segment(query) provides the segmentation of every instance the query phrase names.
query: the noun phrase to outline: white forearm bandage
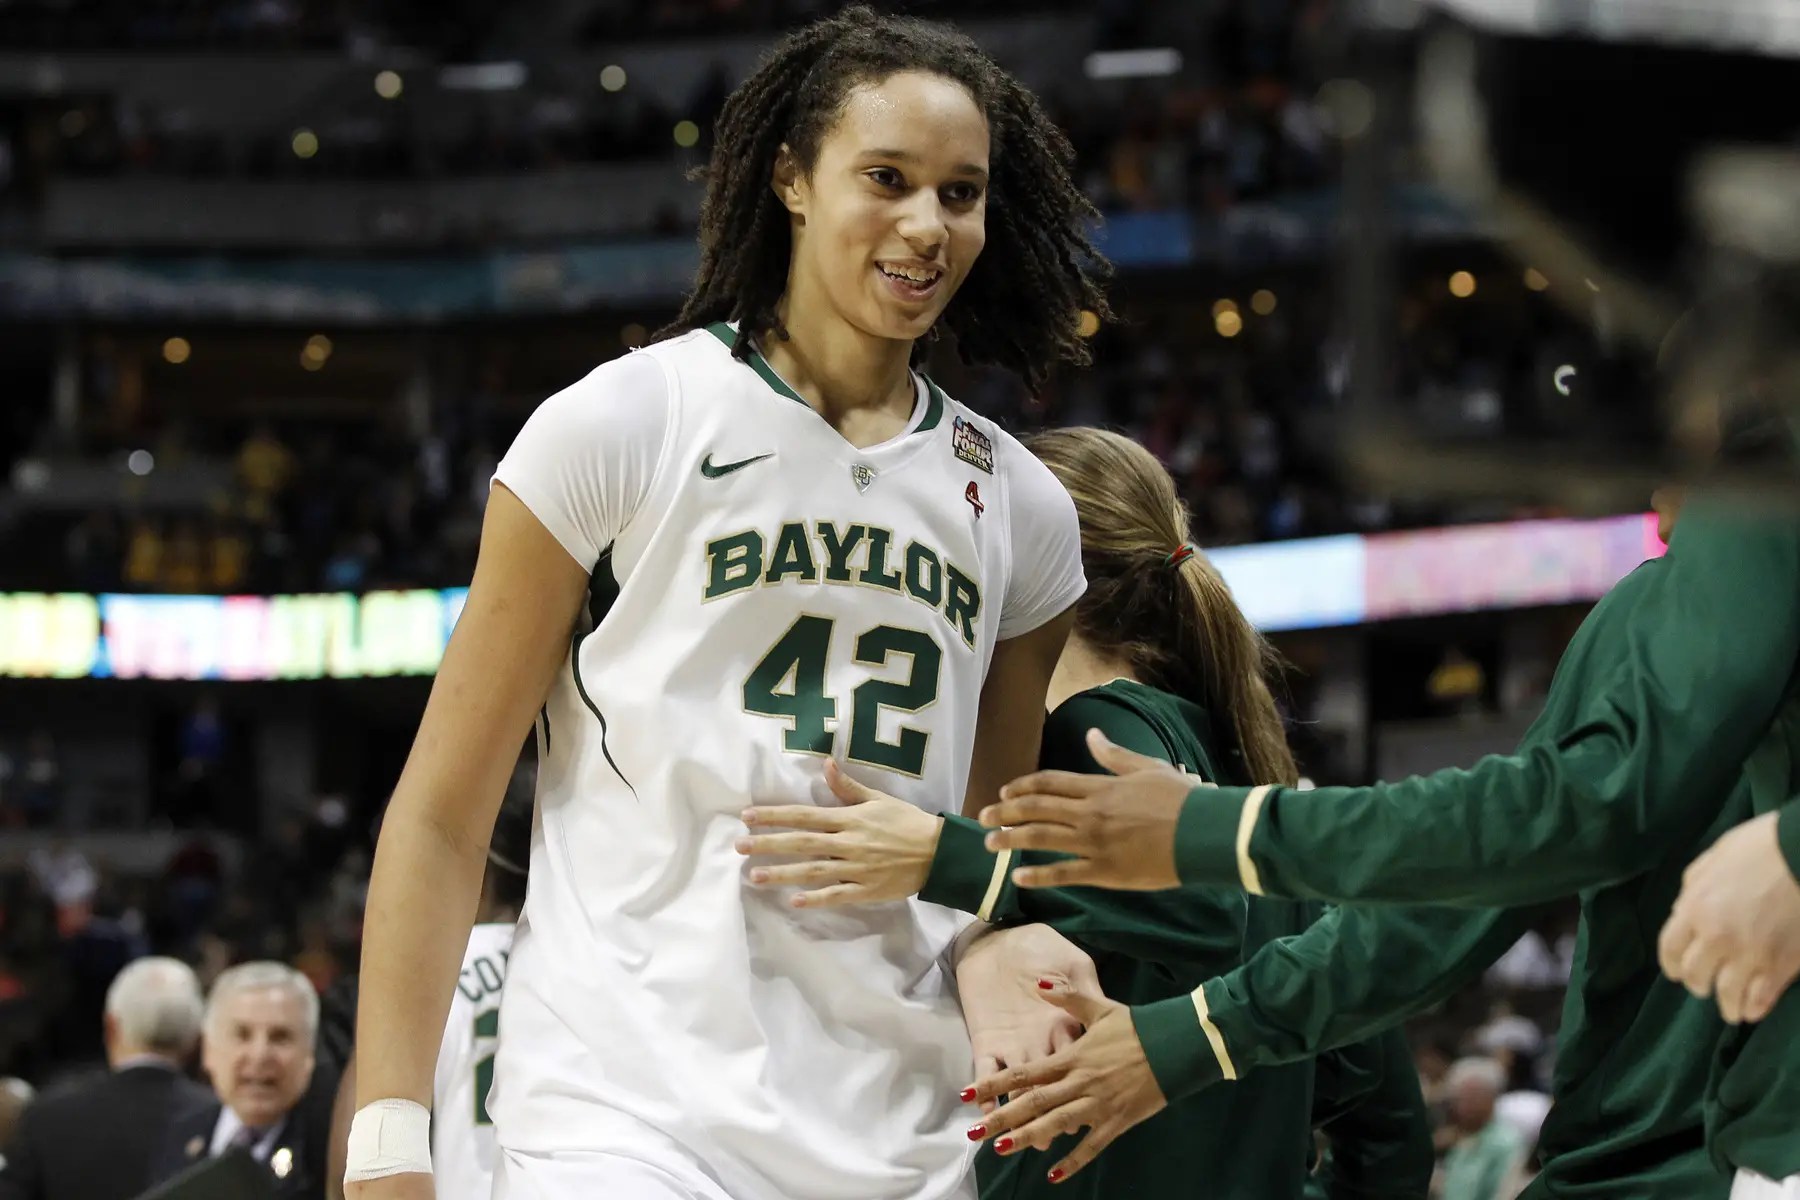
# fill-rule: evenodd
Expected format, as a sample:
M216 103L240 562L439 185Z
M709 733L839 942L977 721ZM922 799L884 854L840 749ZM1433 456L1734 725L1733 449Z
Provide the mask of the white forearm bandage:
M348 1136L345 1183L362 1182L405 1173L432 1173L428 1110L416 1102L400 1099L382 1099L364 1106L354 1114Z

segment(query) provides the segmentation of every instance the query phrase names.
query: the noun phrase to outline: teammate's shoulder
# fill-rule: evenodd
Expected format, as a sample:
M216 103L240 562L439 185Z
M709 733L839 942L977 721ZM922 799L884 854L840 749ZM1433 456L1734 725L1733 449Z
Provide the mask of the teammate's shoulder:
M1166 761L1174 761L1175 750L1165 732L1163 716L1148 699L1161 693L1120 680L1079 692L1066 699L1047 715L1043 736L1046 758L1053 756L1081 762L1092 762L1084 741L1089 730L1098 729L1117 745ZM1087 770L1098 769L1096 765L1070 768Z

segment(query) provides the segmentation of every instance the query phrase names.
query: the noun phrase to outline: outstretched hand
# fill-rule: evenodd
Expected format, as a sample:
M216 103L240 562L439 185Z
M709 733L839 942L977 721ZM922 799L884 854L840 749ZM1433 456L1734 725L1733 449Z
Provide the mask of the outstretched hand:
M741 817L752 830L784 829L796 832L757 833L737 839L735 849L745 856L797 856L804 861L752 867L748 877L755 886L797 886L806 889L791 897L793 907L823 907L891 901L913 896L925 885L943 823L936 815L855 781L832 759L825 764L825 780L843 807L804 805L759 806L745 810Z
M961 1094L965 1099L985 1105L1004 1097L1006 1101L990 1111L970 1131L971 1137L993 1141L997 1154L1008 1155L1027 1147L1045 1150L1061 1135L1090 1130L1068 1155L1049 1168L1049 1182L1061 1182L1084 1168L1121 1134L1164 1108L1168 1104L1149 1065L1126 1005L1081 993L1061 983L1042 981L1040 995L1086 1027L1077 1041L1047 1058L987 1075Z
M1129 890L1158 890L1179 886L1175 862L1175 832L1186 796L1200 781L1165 762L1117 746L1096 729L1086 735L1091 754L1111 775L1090 775L1061 771L1039 771L1011 782L1001 790L1001 801L982 810L979 821L994 831L987 836L988 849L1045 850L1074 855L1068 860L1014 869L1012 879L1020 887L1095 886Z

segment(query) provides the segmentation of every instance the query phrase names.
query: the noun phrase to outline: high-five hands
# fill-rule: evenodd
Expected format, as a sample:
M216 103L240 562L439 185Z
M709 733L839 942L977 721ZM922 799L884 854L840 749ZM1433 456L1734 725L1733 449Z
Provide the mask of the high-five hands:
M1048 1169L1049 1182L1060 1183L1085 1167L1121 1134L1164 1108L1167 1102L1149 1066L1127 1006L1046 980L1040 983L1042 998L1064 1011L1086 1028L1080 1038L1051 1056L984 1076L960 1094L963 1100L983 1105L985 1116L968 1131L973 1139L992 1141L997 1154L1008 1155L1026 1148L1048 1149L1057 1137L1086 1128L1090 1131L1069 1154ZM989 1105L1004 1098L1005 1102L987 1112Z

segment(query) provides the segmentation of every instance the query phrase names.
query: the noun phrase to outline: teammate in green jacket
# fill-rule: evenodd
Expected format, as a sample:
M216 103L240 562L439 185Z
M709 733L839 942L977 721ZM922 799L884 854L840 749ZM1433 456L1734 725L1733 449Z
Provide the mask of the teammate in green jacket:
M1367 788L1327 788L1305 793L1278 787L1196 789L1165 768L1097 742L1096 759L1123 778L1038 774L1012 784L983 818L995 848L1056 850L1081 857L1019 872L1019 882L1032 886L1079 883L1140 888L1235 881L1251 893L1352 901L1433 902L1470 906L1518 905L1583 891L1590 900L1581 967L1570 1000L1578 1019L1586 992L1642 965L1668 907L1673 879L1641 892L1637 905L1599 902L1616 883L1684 864L1724 828L1793 796L1800 737L1793 686L1800 634L1800 527L1788 509L1713 492L1690 499L1666 559L1603 628L1620 661L1606 679L1552 690L1564 713L1553 732L1473 767ZM1800 1102L1800 993L1793 993L1755 1031L1730 1038L1705 1087L1709 1143L1722 1165L1778 1179L1800 1173L1800 1140L1793 1136ZM1210 985L1196 995L1201 1019L1178 1033L1144 1009L1143 1045L1153 1059L1168 1053L1157 1034L1176 1039L1187 1078L1204 1074L1200 1045L1211 1040ZM1138 1040L1116 1028L1004 1083L1045 1082L1071 1069L1090 1074L1108 1044ZM1127 1108L1122 1085L1106 1102L1084 1076L1033 1092L1029 1105L1055 1123L1059 1103ZM1608 1108L1615 1081L1601 1078L1588 1111L1565 1118L1623 1138L1645 1111L1621 1119ZM1662 1046L1653 1011L1622 1032ZM1002 1108L987 1122L995 1132L1011 1128L1017 1115ZM1785 844L1792 839L1786 813L1775 821ZM1115 1083L1132 1073L1114 1064Z
M1280 717L1264 680L1269 653L1210 564L1185 542L1185 517L1167 474L1146 451L1120 436L1089 429L1052 431L1030 443L1076 499L1089 587L1077 610L1077 625L1053 678L1041 759L1048 769L1095 770L1083 734L1096 726L1143 754L1209 780L1295 779ZM1181 1098L1128 1135L1104 1162L1056 1195L1102 1197L1201 1193L1227 1200L1298 1200L1305 1193L1315 1127L1331 1142L1330 1173L1319 1178L1320 1194L1334 1198L1423 1197L1431 1174L1432 1153L1418 1081L1399 1031L1347 1046L1316 1063L1310 1057L1264 1072L1230 1092L1200 1091ZM1009 886L1005 863L983 847L980 825L952 815L919 840L908 892L997 921L1043 921L1090 952L1107 995L1146 1002L1185 997L1204 980L1236 966L1258 947L1307 928L1320 913L1316 904L1247 897L1236 887L1202 886L1149 895L1076 889L1031 893ZM835 820L838 858L853 861L861 825L915 814L832 771L833 789L853 806L836 810L759 810L758 827ZM983 1200L1045 1195L1061 1177L1048 1170L1053 1162L1001 1140L977 1161ZM810 864L754 870L753 881L821 883ZM1052 997L1079 1017L1091 1001L1063 991Z

